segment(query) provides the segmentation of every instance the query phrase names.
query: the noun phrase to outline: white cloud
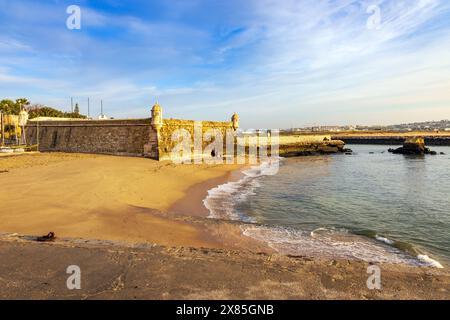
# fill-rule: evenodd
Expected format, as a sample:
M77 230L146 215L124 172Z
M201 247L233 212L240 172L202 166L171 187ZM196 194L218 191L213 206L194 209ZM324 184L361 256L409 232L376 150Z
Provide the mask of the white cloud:
M29 7L20 2L8 3L9 14L16 23L24 17L24 10L33 10L34 14L24 23L35 36L29 38L14 32L0 37L0 94L7 96L16 91L18 95L28 92L41 102L62 101L67 106L67 96L108 100L112 116L147 115L146 106L158 97L172 116L218 119L227 118L234 110L244 114L242 125L251 127L300 125L309 122L332 121L336 123L370 122L373 118L380 122L407 121L419 115L427 115L430 119L443 117L450 112L450 95L447 89L450 83L450 2L441 0L411 0L407 1L373 0L354 1L350 0L252 0L242 11L234 1L227 2L223 13L207 12L200 23L182 20L187 15L200 10L202 4L195 2L178 6L167 14L168 19L148 20L142 17L101 12L82 6L82 32L69 32L60 21L66 13L50 5L33 4ZM365 24L370 15L365 10L374 3L381 8L381 29L369 30ZM96 30L111 34L103 38L95 37ZM411 111L429 108L430 112L402 112L409 107ZM39 25L40 16L47 20ZM13 28L0 22L0 27ZM217 14L220 19L213 22Z

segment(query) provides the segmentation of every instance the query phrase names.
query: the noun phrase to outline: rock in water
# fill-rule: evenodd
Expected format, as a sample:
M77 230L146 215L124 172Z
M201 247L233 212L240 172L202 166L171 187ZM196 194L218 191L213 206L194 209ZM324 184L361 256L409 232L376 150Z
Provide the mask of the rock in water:
M424 139L425 138L419 137L415 137L406 140L403 145L403 151L407 153L418 154L424 154L426 150Z
M431 154L432 155L436 154L436 152L431 150L425 146L425 142L423 137L414 137L408 139L404 142L403 147L401 147L397 149L389 149L388 151L395 154L417 155Z

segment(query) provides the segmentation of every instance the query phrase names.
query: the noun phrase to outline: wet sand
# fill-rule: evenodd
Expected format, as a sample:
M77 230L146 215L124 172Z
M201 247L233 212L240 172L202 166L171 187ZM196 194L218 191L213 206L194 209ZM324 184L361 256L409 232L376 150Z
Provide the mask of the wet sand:
M419 268L395 265L381 265L381 289L369 290L366 285L368 264L363 262L313 259L298 257L291 257L247 251L191 247L141 246L118 245L113 243L67 242L60 240L54 243L38 243L21 240L14 237L0 237L0 255L2 259L0 266L0 299L24 298L39 299L223 299L449 299L450 278L448 273L437 269ZM81 290L69 290L66 285L68 275L65 270L71 265L78 265L81 271Z
M140 158L53 153L15 156L0 158L0 181L7 186L0 191L0 245L0 298L114 298L137 299L255 299L259 298L278 299L387 299L449 299L450 278L447 270L391 265L382 265L383 290L367 290L367 263L355 261L343 261L279 256L265 244L242 235L239 222L221 221L206 218L208 212L201 206L208 189L232 179L239 179L240 166L177 165ZM65 267L74 264L81 265L84 284L81 291L69 291L65 285L66 276ZM50 231L56 232L57 238L54 243L36 243L29 237L46 234Z
M208 209L204 206L203 201L207 196L209 190L225 183L233 181L237 181L241 179L243 175L240 171L244 168L240 168L239 170L235 170L228 172L224 175L220 177L207 180L196 184L190 187L187 191L187 196L186 196L175 202L173 204L168 211L175 213L191 216L208 217L209 213Z
M54 153L15 156L0 159L1 180L3 185L8 185L0 193L0 231L34 235L45 234L51 231L62 237L75 237L133 242L148 242L169 245L218 246L217 240L210 239L203 229L184 221L179 221L166 217L170 207L179 200L186 198L190 187L212 179L213 183L225 180L230 172L236 170L238 166L177 165L140 158ZM203 209L197 197L182 203L193 203L187 206L193 209L193 215L205 215Z

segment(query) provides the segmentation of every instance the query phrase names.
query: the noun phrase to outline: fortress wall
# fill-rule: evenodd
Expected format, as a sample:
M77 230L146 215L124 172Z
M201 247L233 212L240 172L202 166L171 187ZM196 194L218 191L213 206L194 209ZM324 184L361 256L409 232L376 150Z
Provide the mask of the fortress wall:
M226 136L227 132L233 132L232 122L199 121L171 119L163 119L163 125L160 131L159 144L159 159L162 160L170 159L172 152L176 146L180 143L181 139L174 139L174 133L179 132L178 130L184 130L190 135L190 147L191 151L194 156L199 156L199 154L194 154L195 149L194 146L194 130L195 124L201 124L202 142L202 151L209 145L214 142L214 137L210 140L204 140L205 134L210 130L215 129L221 132L223 139L223 151L225 154L226 146Z
M39 151L52 151L136 156L143 156L160 160L175 160L187 155L182 152L175 153L176 149L185 142L191 157L201 158L202 154L204 159L212 158L212 152L213 148L216 156L229 155L234 154L237 142L246 144L248 140L242 140L242 136L236 137L232 121L223 122L170 119L162 119L159 126L152 124L152 119L115 120L65 120L29 121L26 128L27 143L33 145L37 144L39 139ZM299 135L289 135L281 134L279 138L279 145L280 155L298 154L317 151L318 146L322 147L327 143L331 143L331 136L311 134ZM223 141L215 141L214 130L220 132ZM196 146L194 139L198 135L202 143ZM227 142L231 142L233 152L227 149ZM212 135L208 140L205 134L210 131ZM259 136L259 142L264 141L268 138ZM245 150L249 153L249 146L245 145ZM177 132L185 136L176 136ZM160 128L159 133L153 128Z
M29 121L26 128L27 143L32 144L37 144L39 135L39 151L52 151L107 154L121 155L146 156L157 158L157 137L156 132L151 125L151 119L134 119L132 120L81 120L59 121L43 121L37 122Z
M280 135L279 140L280 145L303 144L307 144L305 145L311 144L322 143L325 141L329 141L332 139L331 135L321 134L304 134L300 135L296 134L291 134L289 135Z

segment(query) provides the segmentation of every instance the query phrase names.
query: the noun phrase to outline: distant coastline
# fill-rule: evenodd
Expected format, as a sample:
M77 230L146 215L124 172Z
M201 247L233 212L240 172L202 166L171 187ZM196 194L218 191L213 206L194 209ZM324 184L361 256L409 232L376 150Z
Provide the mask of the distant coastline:
M426 145L435 146L450 146L450 133L448 132L439 133L431 132L409 132L405 133L393 132L350 132L346 133L332 133L332 140L339 140L343 141L347 144L365 144L388 145L402 145L406 138L410 137L419 136L424 137Z

